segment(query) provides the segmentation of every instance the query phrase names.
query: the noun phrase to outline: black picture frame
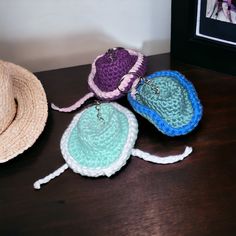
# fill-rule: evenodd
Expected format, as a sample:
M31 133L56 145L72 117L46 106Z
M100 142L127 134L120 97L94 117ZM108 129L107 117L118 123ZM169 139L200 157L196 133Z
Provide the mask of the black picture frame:
M198 2L200 0L172 0L172 8L171 12L172 16L171 23L171 56L174 58L190 64L194 64L203 67L230 74L236 75L236 46L228 44L197 36L196 32L197 12Z

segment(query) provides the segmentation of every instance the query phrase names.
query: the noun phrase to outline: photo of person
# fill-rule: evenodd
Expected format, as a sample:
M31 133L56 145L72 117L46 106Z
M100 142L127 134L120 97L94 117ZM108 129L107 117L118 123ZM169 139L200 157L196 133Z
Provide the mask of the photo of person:
M232 45L236 46L236 0L197 0L197 10L196 25L195 32L196 36L210 40L216 41L221 44Z
M230 23L236 24L236 0L207 0L206 15L207 18L209 18L213 19Z

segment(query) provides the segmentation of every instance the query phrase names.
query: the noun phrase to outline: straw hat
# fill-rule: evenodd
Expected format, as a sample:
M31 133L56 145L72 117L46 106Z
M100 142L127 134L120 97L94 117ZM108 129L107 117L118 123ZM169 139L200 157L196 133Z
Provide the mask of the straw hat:
M90 106L79 113L75 116L69 126L64 133L60 144L62 155L66 163L58 169L44 178L40 179L34 183L34 189L40 189L41 185L46 183L63 173L66 169L71 168L74 172L84 176L93 177L105 176L109 177L121 169L127 162L131 155L136 156L150 162L161 164L168 164L177 162L182 160L192 152L192 147L186 147L184 153L175 156L159 157L134 148L138 132L138 123L136 118L133 113L126 108L113 102Z
M146 118L152 123L163 133L169 136L177 136L186 134L193 130L198 124L202 116L202 106L198 97L195 89L191 82L186 79L183 75L176 71L158 71L142 79L128 96L129 101L134 110Z
M78 108L87 100L93 97L95 97L103 101L113 101L122 97L126 95L131 88L133 84L140 76L144 76L146 71L147 63L147 59L144 55L140 53L130 49L126 49L118 47L110 49L105 53L97 57L92 64L90 73L88 79L88 84L90 92L81 98L74 104L68 107L60 108L52 104L52 108L61 112L70 112Z
M6 162L20 154L31 146L32 146L43 130L47 119L47 102L45 92L39 80L31 73L25 69L15 64L3 61L0 60L0 163Z

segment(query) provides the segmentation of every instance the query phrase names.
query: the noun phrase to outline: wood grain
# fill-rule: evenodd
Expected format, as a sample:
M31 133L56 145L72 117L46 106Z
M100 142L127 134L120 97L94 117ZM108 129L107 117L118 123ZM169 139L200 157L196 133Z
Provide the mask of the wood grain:
M69 170L45 186L39 191L33 190L33 182L53 171L64 163L59 147L59 141L65 129L76 112L66 114L50 110L46 128L35 145L24 153L13 160L0 165L0 235L92 235L133 235L181 236L188 235L236 235L236 157L236 105L236 77L208 70L171 60L169 54L149 57L148 73L163 69L174 69L184 73L189 80L194 83L204 107L204 116L198 128L191 133L183 137L174 138L166 137L156 130L149 122L137 115L140 130L136 147L160 155L174 154L182 151L185 145L193 146L194 150L193 154L184 161L173 165L155 165L134 157L130 159L125 167L117 174L110 178L101 178L95 179L83 177ZM71 104L87 92L87 79L90 69L89 65L37 73L43 84L49 101L61 106ZM118 102L130 108L125 98Z

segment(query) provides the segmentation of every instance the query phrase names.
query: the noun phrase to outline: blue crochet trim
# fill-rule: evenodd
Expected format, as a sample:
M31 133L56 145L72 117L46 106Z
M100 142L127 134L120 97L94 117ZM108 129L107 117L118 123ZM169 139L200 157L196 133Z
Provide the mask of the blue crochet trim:
M186 89L188 93L188 97L192 105L193 109L193 116L191 120L188 124L183 126L179 128L175 128L173 127L160 117L157 112L156 112L150 108L140 103L135 99L131 96L131 93L128 94L128 100L131 105L136 112L145 117L152 123L156 126L155 127L163 133L169 136L175 136L184 135L192 131L198 124L202 116L203 112L203 108L197 95L197 93L192 83L185 78L182 74L176 71L160 71L152 74L146 77L148 79L152 79L158 77L172 77L178 80L179 83ZM143 84L145 82L140 82L139 86Z

